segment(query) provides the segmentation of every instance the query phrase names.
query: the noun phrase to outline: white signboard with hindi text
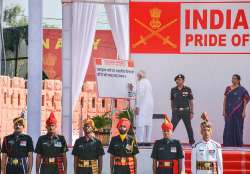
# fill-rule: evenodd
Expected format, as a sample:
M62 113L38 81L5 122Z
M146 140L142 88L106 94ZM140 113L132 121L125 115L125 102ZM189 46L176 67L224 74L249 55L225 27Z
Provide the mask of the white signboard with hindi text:
M131 61L122 60L102 59L96 59L96 65L95 63L96 71L96 75L97 85L99 97L118 98L128 98L132 97L133 92L129 91L128 84L132 84L134 87L136 83L136 79L133 62Z

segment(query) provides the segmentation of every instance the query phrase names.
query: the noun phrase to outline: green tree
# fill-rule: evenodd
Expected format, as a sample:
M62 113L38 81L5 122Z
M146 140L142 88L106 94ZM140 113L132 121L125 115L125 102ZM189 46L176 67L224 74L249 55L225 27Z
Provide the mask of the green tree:
M23 8L19 5L14 5L16 6L6 7L4 10L4 16L3 20L4 20L6 26L9 27L10 27L27 26L28 24L27 18L24 16L24 12Z

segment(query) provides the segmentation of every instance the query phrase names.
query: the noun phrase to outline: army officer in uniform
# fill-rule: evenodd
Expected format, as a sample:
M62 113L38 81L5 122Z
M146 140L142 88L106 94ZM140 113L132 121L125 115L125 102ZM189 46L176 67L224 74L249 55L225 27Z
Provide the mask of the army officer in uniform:
M39 137L35 150L37 154L36 159L36 174L67 174L67 162L66 153L68 150L66 142L64 136L56 134L56 129L57 121L53 112L52 111L49 117L46 121L47 134Z
M166 114L164 122L161 127L162 129L163 134L163 138L159 140L156 141L153 147L153 151L152 152L151 157L153 160L153 167L152 165L153 170L153 174L181 174L182 170L182 160L184 157L182 147L179 141L174 139L172 139L172 134L173 126Z
M172 119L171 121L173 125L173 131L176 128L180 120L182 119L186 128L190 144L194 144L195 142L193 134L193 130L191 124L191 120L193 117L193 95L191 90L192 89L184 85L185 78L184 75L180 74L175 77L175 81L177 85L177 86L171 89L171 101L172 115Z
M123 119L120 119L117 125L117 127L119 131L119 135L112 138L108 149L108 153L110 153L110 166L111 174L136 174L136 157L135 155L139 153L138 147L135 138L127 134L131 124L129 120L125 118L121 118Z
M31 174L33 163L33 151L34 151L32 138L30 136L23 133L25 125L25 119L21 116L19 117L18 117L13 120L14 126L14 133L4 137L2 147L2 165L1 163L2 170L2 174Z
M74 168L75 174L101 174L102 172L102 168L104 151L103 147L100 141L93 136L93 131L95 127L94 121L92 119L88 118L83 121L83 124L84 136L77 139L74 145L72 153L74 156Z

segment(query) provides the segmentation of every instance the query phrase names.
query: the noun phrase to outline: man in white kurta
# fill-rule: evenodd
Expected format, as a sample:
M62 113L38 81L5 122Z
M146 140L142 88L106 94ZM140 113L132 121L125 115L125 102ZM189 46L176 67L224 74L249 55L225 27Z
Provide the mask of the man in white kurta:
M191 162L192 168L192 174L223 174L222 150L220 144L216 142L211 139L212 129L211 125L208 121L207 113L203 113L201 117L206 118L201 124L201 133L203 138L192 146L192 164Z
M137 75L138 81L136 91L136 107L135 111L136 115L136 134L138 143L147 143L151 142L152 127L153 107L154 103L153 99L152 88L150 81L145 77L145 73L144 71L140 71Z

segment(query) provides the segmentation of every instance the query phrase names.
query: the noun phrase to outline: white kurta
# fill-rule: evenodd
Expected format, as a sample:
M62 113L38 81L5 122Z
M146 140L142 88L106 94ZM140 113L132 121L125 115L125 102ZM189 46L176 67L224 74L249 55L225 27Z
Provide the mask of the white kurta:
M150 81L147 79L144 78L137 82L136 97L136 107L140 108L139 109L139 115L136 116L136 125L141 127L144 126L152 126L153 108L154 103L153 99L152 88Z
M197 170L197 166L196 165L198 161L202 161L217 162L217 168L218 174L223 174L222 152L220 144L212 140L210 140L207 142L206 142L203 140L201 140L193 145L192 150L192 164L191 162L192 168L192 174L213 174L212 170Z

